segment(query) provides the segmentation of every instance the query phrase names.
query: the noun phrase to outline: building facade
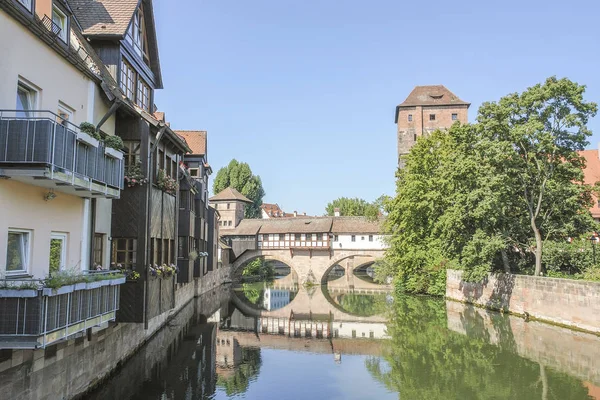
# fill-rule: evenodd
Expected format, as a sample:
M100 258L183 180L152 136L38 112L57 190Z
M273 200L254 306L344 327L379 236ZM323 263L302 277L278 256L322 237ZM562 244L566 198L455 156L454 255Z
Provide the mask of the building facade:
M244 218L246 205L253 202L247 198L234 188L229 187L209 199L210 203L220 214L220 230L224 233L234 230Z
M418 138L439 129L448 129L454 122L468 123L468 109L471 104L462 100L442 85L432 85L428 86L416 86L403 103L396 106L395 119L397 126L398 161L400 167L405 166L401 158L407 155Z

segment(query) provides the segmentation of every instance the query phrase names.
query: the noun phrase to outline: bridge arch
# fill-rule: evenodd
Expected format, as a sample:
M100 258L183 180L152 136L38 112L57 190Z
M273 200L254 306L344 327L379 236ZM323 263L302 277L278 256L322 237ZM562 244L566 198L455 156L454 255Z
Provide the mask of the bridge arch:
M277 261L285 265L290 268L290 274L294 273L299 276L299 272L294 266L290 258L283 256L279 254L263 254L260 252L251 251L253 252L247 252L234 261L232 265L232 274L235 276L239 276L243 268L249 263L257 259L261 258L267 261Z
M321 279L321 285L327 284L327 277L334 267L338 265L345 270L345 274L349 273L347 264L346 266L340 264L345 260L357 258L360 260L358 265L351 265L351 271L358 269L366 265L371 264L382 258L384 254L349 254L351 255L345 254L347 255L341 255L336 259L330 262L330 264L324 272ZM363 259L368 258L368 261Z

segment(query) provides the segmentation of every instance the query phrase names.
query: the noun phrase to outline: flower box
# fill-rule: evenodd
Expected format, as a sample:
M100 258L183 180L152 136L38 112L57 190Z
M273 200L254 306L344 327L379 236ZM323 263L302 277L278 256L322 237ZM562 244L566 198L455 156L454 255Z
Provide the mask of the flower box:
M123 152L119 150L114 149L110 147L105 147L105 155L109 156L109 157L121 160L123 159Z
M119 278L111 279L110 281L110 285L112 286L124 284L126 281L126 277L121 277L123 278Z
M100 141L89 134L88 134L84 132L78 132L77 135L77 140L86 144L93 147L98 147Z
M34 289L0 289L0 298L30 298L38 296L38 290Z
M74 291L75 289L75 285L66 285L55 289L53 288L43 288L43 295L46 296L55 296L70 293Z
M109 281L107 280L102 280L98 281L88 282L85 287L89 290L90 289L95 289L109 284Z
M75 287L74 290L85 290L87 287L87 282L79 282L81 283L77 283L73 286Z

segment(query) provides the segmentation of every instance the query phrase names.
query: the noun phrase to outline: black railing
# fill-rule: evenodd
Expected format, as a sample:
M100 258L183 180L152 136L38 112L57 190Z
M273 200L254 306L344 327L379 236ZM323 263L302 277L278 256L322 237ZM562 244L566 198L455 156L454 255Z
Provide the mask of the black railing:
M33 164L46 165L51 169L51 179L55 178L54 173L62 173L61 180L66 175L72 178L70 184L91 188L92 182L118 189L123 189L124 179L124 167L122 159L114 158L106 154L104 144L93 139L88 135L80 132L78 127L64 120L59 116L49 111L14 111L0 110L0 166L11 165ZM90 183L90 185L75 180L75 177Z
M59 25L54 22L48 15L44 15L43 20L42 18L42 23L54 36L58 36L60 33L62 29Z

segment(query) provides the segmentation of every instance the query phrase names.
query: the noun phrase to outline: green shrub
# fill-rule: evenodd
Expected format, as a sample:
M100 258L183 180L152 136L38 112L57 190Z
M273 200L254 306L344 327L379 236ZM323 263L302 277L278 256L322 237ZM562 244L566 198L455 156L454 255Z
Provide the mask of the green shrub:
M118 136L114 135L112 136L107 136L104 140L105 146L108 147L118 150L122 150L124 146L123 140Z
M97 131L95 126L92 124L88 122L82 122L79 127L81 132L83 132L88 134L98 140L102 140L100 135Z

